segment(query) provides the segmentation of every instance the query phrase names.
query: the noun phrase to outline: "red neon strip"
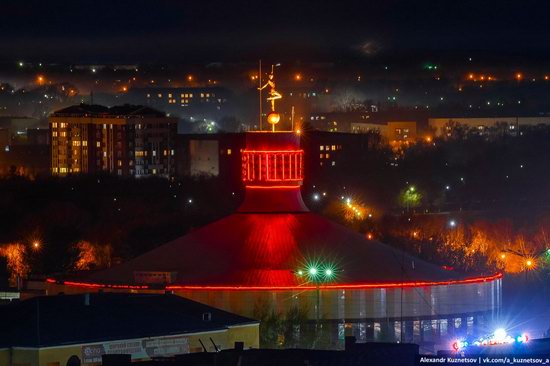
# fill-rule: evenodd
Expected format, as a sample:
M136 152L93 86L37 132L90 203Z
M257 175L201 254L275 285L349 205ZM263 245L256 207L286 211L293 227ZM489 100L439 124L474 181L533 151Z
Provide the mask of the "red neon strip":
M292 154L288 154L289 158L289 165L288 163L289 171L289 179L292 179L292 159L293 155Z
M261 186L247 185L244 187L254 189L299 189L300 187L300 185L285 186Z
M277 179L277 156L279 155L275 155L274 158L274 178Z
M301 150L290 149L288 150L243 150L242 153L302 153L305 151Z
M252 154L252 180L255 180L255 156L256 155Z
M410 282L402 283L383 283L361 284L346 284L324 285L319 286L319 289L324 289L328 290L337 289L364 289L387 288L408 288L415 287L438 286L467 284L488 282L503 278L503 273L497 273L491 276L487 276L477 277L461 280L439 281ZM308 285L300 286L208 286L186 285L173 285L164 287L167 290L258 290L316 290L317 286ZM59 283L64 285L81 287L94 288L134 289L149 289L148 285L114 285L93 283L66 281L60 281ZM53 279L46 279L50 283L58 283Z
M125 285L107 284L89 283L83 282L65 281L61 283L69 286L74 286L92 288L102 288L125 289L147 289L150 287L147 285Z
M262 180L262 162L261 155L258 156L259 168L259 180Z
M294 160L295 166L295 177L298 178L298 173L299 175L298 168L298 156L295 156L295 162Z
M352 284L322 285L318 288L327 290L336 289L362 289L385 288L406 288L417 287L436 286L453 285L477 283L489 282L503 277L502 273L498 273L494 275L485 277L478 277L461 280L456 280L436 282L435 281L399 283L358 284ZM313 286L309 285L305 286L223 286L203 286L181 285L166 286L166 290L316 290L318 286Z
M267 154L265 155L266 165L266 180L269 180L269 155Z

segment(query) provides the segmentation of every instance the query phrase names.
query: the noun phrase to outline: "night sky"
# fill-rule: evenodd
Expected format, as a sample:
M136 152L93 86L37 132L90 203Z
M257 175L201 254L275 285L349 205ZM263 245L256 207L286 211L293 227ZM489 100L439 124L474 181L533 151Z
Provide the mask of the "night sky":
M474 51L521 55L526 54L545 56L550 54L550 24L547 20L550 6L543 1L516 0L512 1L463 0L455 1L420 0L306 1L220 1L216 0L190 1L163 0L141 1L92 0L88 1L34 0L5 1L1 5L2 20L0 24L0 61L9 62L19 59L55 62L155 62L255 60L259 57L279 57L283 59L327 60L337 58L370 57L394 53L441 52L467 52Z

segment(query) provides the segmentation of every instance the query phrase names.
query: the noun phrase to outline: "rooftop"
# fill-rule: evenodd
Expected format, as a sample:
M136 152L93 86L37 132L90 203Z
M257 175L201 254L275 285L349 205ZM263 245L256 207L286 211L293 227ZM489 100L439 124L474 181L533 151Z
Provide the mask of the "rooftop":
M165 113L146 106L125 104L120 106L106 107L101 105L81 103L83 104L70 106L54 112L53 111L52 116L62 117L65 116L86 116L109 117L127 117L131 116L150 117L165 117Z
M174 295L106 293L93 293L95 294L64 295L37 297L24 301L11 303L0 307L0 321L3 330L0 334L0 347L42 347L148 337L196 333L226 329L232 326L258 323L255 320L237 315ZM211 313L210 321L203 320L203 313Z

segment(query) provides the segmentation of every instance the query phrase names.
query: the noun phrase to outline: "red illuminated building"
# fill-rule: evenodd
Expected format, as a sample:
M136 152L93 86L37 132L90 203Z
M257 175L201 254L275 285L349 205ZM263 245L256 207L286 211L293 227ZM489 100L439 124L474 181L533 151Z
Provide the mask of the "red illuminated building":
M359 341L375 340L404 341L431 344L443 343L459 334L475 334L495 317L501 304L501 274L466 275L425 262L378 241L367 238L308 210L302 199L300 190L304 174L304 152L300 148L300 135L292 132L251 132L246 134L246 148L242 150L242 179L246 189L246 198L236 213L190 233L123 264L78 280L57 278L48 280L49 294L68 293L102 289L106 291L170 292L245 316L252 316L259 303L268 304L277 312L284 313L295 306L306 309L312 322L329 331L333 346L338 346L345 335L355 335Z

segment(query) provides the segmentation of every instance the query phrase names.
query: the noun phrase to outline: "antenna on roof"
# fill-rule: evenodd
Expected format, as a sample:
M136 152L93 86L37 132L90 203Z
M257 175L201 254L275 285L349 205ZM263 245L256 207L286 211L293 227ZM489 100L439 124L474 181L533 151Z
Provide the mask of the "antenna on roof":
M259 61L258 86L259 94L259 126L260 132L262 129L262 73L261 58Z

